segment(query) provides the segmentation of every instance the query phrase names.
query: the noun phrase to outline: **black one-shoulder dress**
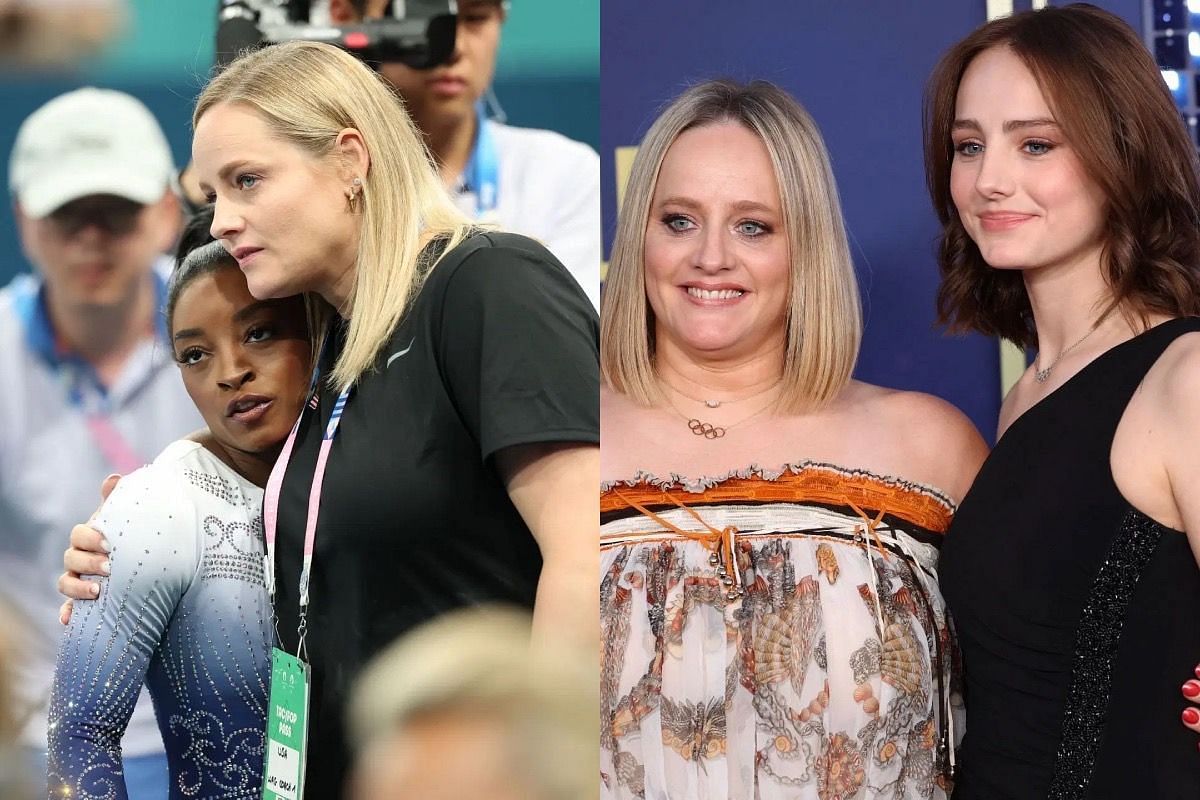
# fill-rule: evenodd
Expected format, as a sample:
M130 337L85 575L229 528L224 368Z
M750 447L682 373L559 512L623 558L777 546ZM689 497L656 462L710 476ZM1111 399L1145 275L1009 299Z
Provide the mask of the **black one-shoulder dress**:
M1120 494L1110 472L1110 449L1122 414L1147 372L1171 342L1187 332L1200 331L1200 318L1169 320L1106 352L1014 422L998 443L960 507L944 542L940 564L941 584L955 624L963 659L967 721L954 800L1062 798L1193 800L1200 798L1200 758L1196 735L1181 726L1182 686L1200 660L1200 571L1183 532L1167 528L1134 509Z

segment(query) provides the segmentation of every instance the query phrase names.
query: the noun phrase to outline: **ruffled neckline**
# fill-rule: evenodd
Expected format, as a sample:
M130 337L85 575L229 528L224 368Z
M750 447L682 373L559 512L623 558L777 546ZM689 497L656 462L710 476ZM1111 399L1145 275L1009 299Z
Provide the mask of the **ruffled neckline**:
M957 509L957 504L943 491L931 485L882 474L860 468L848 468L840 465L812 460L789 462L779 469L766 469L754 464L732 470L720 475L691 478L675 473L664 476L640 470L633 477L600 482L600 491L602 496L619 487L652 486L659 489L681 491L693 494L700 494L714 489L732 480L759 480L774 482L787 475L796 475L817 471L832 473L847 478L866 478L894 488L920 493L941 504L953 515Z

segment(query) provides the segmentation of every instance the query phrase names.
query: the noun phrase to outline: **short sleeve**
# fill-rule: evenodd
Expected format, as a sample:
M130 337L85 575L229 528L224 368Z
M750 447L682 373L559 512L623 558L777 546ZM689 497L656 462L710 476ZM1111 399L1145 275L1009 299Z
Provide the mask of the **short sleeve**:
M440 366L454 403L478 443L484 460L513 445L553 442L599 443L599 370L598 319L589 299L561 263L542 246L527 238L510 234L484 234L492 246L477 247L458 263L445 265L449 269L439 311L434 320Z
M122 479L93 523L111 543L111 575L101 580L101 593L97 600L77 601L60 649L50 701L50 730L48 746L50 783L57 796L87 796L98 792L114 798L125 797L120 742L144 682L148 668L180 600L200 565L195 520L176 485L162 469L152 465Z

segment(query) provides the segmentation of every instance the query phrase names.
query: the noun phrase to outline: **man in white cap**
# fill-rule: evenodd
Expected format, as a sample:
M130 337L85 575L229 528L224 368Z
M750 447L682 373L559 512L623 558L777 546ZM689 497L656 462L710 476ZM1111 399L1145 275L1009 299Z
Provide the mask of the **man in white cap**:
M153 459L166 444L202 425L176 373L161 311L169 260L163 254L172 246L181 224L171 151L155 118L137 99L118 92L85 88L54 98L23 122L10 158L12 204L23 247L36 273L20 275L0 292L0 371L5 383L0 395L0 601L16 608L24 626L14 677L22 744L27 748L31 771L44 785L47 699L62 630L55 587L67 531L95 509L99 484L107 474L128 472ZM168 797L166 761L150 703L144 695L122 739L128 797L140 800ZM113 724L120 726L130 709L113 709Z

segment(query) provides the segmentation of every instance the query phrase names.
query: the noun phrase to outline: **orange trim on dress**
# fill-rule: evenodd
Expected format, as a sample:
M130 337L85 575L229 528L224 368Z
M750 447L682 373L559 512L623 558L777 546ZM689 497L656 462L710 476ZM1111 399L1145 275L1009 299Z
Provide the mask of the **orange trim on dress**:
M884 510L934 533L944 534L954 514L944 501L915 486L885 480L868 474L847 472L828 467L805 466L798 471L786 471L775 480L759 476L727 478L700 492L691 492L676 484L661 487L644 480L630 486L618 484L600 494L600 513L644 505L661 504L665 496L680 505L698 506L745 502L811 502L835 506L850 506L877 512Z

